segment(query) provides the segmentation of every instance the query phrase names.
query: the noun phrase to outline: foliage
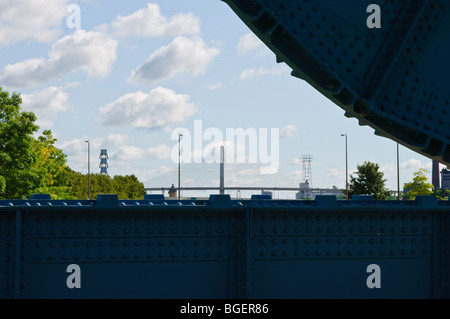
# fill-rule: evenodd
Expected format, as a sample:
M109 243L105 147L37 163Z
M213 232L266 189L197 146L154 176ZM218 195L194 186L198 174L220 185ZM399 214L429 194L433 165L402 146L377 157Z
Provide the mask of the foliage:
M39 128L35 123L37 117L31 112L21 111L20 107L22 100L19 94L14 93L10 95L0 87L0 198L17 199L26 199L32 194L50 194L53 199L84 199L88 197L88 179L90 179L91 194L90 198L95 198L99 194L113 193L118 195L120 199L142 199L145 193L143 184L139 182L136 176L132 175L110 177L105 175L96 174L84 175L71 169L67 165L67 157L60 148L59 150L55 145L56 140L50 130L44 130L38 138L33 137Z
M66 169L66 156L61 149L56 148L54 145L57 140L53 137L50 130L44 130L41 136L36 139L34 143L34 152L36 157L36 161L32 168L40 178L40 185L32 192L35 193L42 192L44 188L48 193L60 194L58 197L62 195L67 187L69 175Z
M375 163L368 162L364 162L364 164L357 166L357 170L356 177L352 175L350 176L349 189L349 199L354 195L372 195L375 200L384 200L390 193L385 187L385 181L387 180L383 179L384 173L379 171L379 165Z
M428 183L428 179L425 175L425 174L430 172L422 168L418 171L413 173L414 177L412 182L405 184L404 187L405 189L409 189L407 193L409 198L409 199L414 200L417 195L429 195L433 194L434 190L434 186L430 183Z
M143 183L139 182L135 175L127 175L125 176L117 175L112 178L109 176L101 174L90 174L90 176L78 172L68 169L70 175L68 184L69 192L69 196L78 199L87 199L88 197L89 179L90 181L90 198L95 199L98 194L117 194L120 199L143 199L145 192Z
M440 190L435 190L434 194L438 200L448 200L448 199L450 195L450 189L438 189Z
M32 135L39 129L35 122L37 117L31 112L24 112L20 110L20 105L22 100L19 94L14 93L10 96L8 92L3 90L0 86L0 196L3 198L27 198L30 194L30 190L34 188L40 184L40 177L35 170L31 169L36 162L36 157L33 151L35 141Z

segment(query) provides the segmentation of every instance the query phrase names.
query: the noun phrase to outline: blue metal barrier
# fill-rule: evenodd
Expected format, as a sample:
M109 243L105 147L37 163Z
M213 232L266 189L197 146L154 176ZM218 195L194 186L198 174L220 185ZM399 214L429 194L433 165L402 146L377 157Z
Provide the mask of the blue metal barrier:
M335 196L317 196L315 200L231 200L228 195L211 195L210 200L168 200L159 198L140 200L118 200L117 195L99 195L97 200L67 201L40 199L0 201L0 276L0 298L112 298L193 299L197 298L218 299L272 298L449 298L449 201L438 201L432 196L417 197L415 201L377 201L366 199L355 201L336 200Z

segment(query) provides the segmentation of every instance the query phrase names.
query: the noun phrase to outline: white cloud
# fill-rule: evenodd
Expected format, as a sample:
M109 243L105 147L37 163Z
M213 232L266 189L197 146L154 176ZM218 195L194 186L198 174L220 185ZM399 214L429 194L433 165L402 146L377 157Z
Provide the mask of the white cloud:
M116 158L119 160L127 161L130 160L140 159L144 158L146 152L142 149L131 145L122 145L117 152L113 153L112 157Z
M168 146L164 144L161 144L155 147L152 147L147 150L147 154L151 157L150 158L162 159L166 159L170 158L171 150L172 149Z
M296 125L287 125L282 128L281 127L280 134L280 138L287 138L292 137L297 130L298 129L294 126Z
M87 145L86 141L89 140L91 150L102 149L112 149L117 148L124 144L129 142L129 137L125 135L121 134L109 134L106 138L100 137L92 138L84 137L71 140L60 143L57 147L63 149L64 153L70 156L80 156L85 157L87 150Z
M329 169L328 170L326 176L331 177L345 177L345 169L344 171L339 169L333 168Z
M400 164L400 168L405 169L415 169L424 168L424 164L418 159L413 158L409 160Z
M161 14L160 8L158 4L148 3L146 8L140 9L127 16L117 16L116 18L111 24L114 34L120 37L133 36L166 36L189 35L194 35L199 33L200 29L200 23L199 18L192 13L180 13L174 16L169 19Z
M31 40L46 43L54 40L61 34L61 25L66 15L66 9L70 0L52 0L51 5L45 0L2 0L0 3L0 47L14 43Z
M101 144L102 148L107 148L110 146L114 147L115 146L119 146L129 142L129 137L125 135L121 134L111 134L107 136Z
M104 33L92 31L88 32L80 29L60 39L53 44L48 54L48 58L36 58L27 60L14 64L10 64L5 67L0 75L0 81L6 85L16 87L25 87L39 85L62 77L69 72L77 70L83 70L91 77L104 77L110 73L113 64L117 57L116 51L117 47L117 41L113 39L108 35Z
M238 43L237 48L238 53L242 54L243 55L253 52L266 52L266 50L263 51L262 49L266 49L266 47L262 41L253 33L248 33L242 36L241 36Z
M126 161L142 159L146 158L157 159L166 159L170 158L171 148L164 144L160 144L160 145L146 149L145 149L130 145L124 145L120 146L118 150L111 155L111 157L120 161Z
M162 79L171 78L177 75L185 73L194 76L194 77L204 73L211 62L221 51L214 47L208 47L206 43L199 37L188 38L183 36L178 36L168 45L160 48L150 55L143 65L132 71L130 80L134 82L142 82L150 84Z
M38 117L38 121L42 121L39 125L45 124L45 126L49 126L51 123L47 117L54 118L58 113L67 111L69 107L68 97L68 93L64 91L64 87L51 86L34 93L22 95L22 106L24 110L31 111Z
M396 172L396 166L395 166L392 164L387 164L380 167L380 171L384 173L385 175L390 174L394 174L392 173Z
M57 142L57 147L63 150L64 154L68 155L68 165L73 169L85 173L87 172L87 157L88 145L85 141L89 140L90 148L90 154L91 158L90 161L92 172L99 172L97 169L99 161L100 149L107 149L109 158L114 160L114 157L117 152L116 149L120 149L124 143L129 143L130 141L128 136L121 134L111 134L106 137L101 137L89 138L85 136L67 141L61 143Z
M222 83L220 82L216 83L215 83L207 85L207 88L210 90L215 90L222 86Z
M195 113L196 109L195 105L189 101L190 99L189 95L177 94L172 90L161 87L158 87L147 93L140 91L124 95L120 97L115 101L99 109L101 120L100 120L103 125L115 127L126 126L137 128L149 128L147 129L167 128L171 125L182 121Z
M288 68L285 64L281 64L269 69L267 69L263 67L257 68L253 68L247 69L241 72L239 79L243 81L243 80L256 79L266 75L278 76L281 75L286 72L290 70Z

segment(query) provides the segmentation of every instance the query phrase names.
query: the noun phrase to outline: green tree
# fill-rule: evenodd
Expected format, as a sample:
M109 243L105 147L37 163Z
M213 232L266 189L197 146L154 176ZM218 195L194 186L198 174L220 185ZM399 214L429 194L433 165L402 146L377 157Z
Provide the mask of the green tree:
M349 198L354 195L372 195L374 199L379 200L384 200L390 193L385 187L385 181L387 180L383 179L384 173L379 171L379 165L375 163L368 162L364 162L364 164L357 166L357 170L356 177L352 175L350 176L349 189Z
M57 140L53 137L50 130L44 130L41 136L36 139L34 143L34 152L36 160L32 168L40 177L40 183L38 187L32 191L35 193L49 193L55 195L51 198L56 199L67 191L67 187L69 174L66 168L66 156L61 149L56 148L54 145Z
M434 194L438 200L448 200L448 198L450 195L450 189L438 189L440 190L435 190Z
M19 94L14 93L11 95L0 87L0 197L5 198L26 198L30 195L30 191L40 184L40 177L35 170L31 169L36 162L36 157L33 151L35 141L32 135L39 129L35 122L37 117L31 112L24 112L20 110L20 105L22 100Z
M128 175L124 176L116 175L113 179L113 183L114 183L116 191L120 199L143 199L144 195L145 195L145 191L143 183L139 182L138 178L134 175Z
M142 199L145 194L144 184L140 182L135 175L127 175L125 176L117 175L112 178L109 176L101 174L90 174L90 198L95 199L98 194L117 194L119 199ZM66 168L69 174L68 185L68 195L66 199L76 198L77 199L88 199L88 176L79 172L74 171L69 168Z
M87 175L83 175L82 173L75 171L68 167L67 166L66 171L67 171L69 176L68 178L68 182L69 196L64 199L69 199L72 197L76 199L87 199L88 197L88 182Z
M407 194L411 200L415 200L413 199L418 195L430 195L434 193L434 187L435 186L430 183L428 183L428 178L424 175L430 172L420 167L419 171L413 173L414 176L413 181L404 185L404 188L409 189L407 193Z

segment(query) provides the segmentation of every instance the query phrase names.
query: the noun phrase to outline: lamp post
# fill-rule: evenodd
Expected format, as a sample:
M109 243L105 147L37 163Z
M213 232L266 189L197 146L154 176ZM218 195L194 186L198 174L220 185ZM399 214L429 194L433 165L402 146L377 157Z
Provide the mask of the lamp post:
M400 200L400 186L399 169L399 143L397 143L397 199Z
M347 133L343 133L345 134L341 134L341 136L345 136L345 146L346 162L346 198L348 201L348 159L347 142Z
M88 199L90 199L90 141L88 140L84 141L88 144Z
M183 134L179 133L178 144L178 198L180 201L180 144L181 136L183 136Z

